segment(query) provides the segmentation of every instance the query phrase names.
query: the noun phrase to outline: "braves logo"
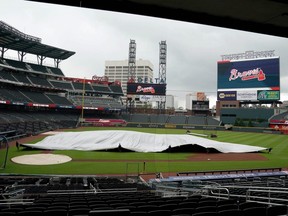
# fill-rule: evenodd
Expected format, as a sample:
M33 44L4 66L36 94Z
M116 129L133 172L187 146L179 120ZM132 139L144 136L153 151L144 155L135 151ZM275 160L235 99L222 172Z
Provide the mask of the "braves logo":
M256 68L256 69L240 72L236 69L232 69L230 72L229 82L235 80L239 78L243 81L254 79L258 79L258 81L262 81L266 79L266 75L265 74L261 68Z
M143 87L139 85L137 88L136 92L150 93L153 94L155 93L155 89L152 87L144 87L143 89Z

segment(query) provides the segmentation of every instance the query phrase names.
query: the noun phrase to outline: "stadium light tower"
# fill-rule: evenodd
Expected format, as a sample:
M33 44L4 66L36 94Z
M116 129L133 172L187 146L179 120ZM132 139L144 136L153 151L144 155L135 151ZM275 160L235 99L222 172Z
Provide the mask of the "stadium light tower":
M167 51L167 46L166 41L161 41L159 44L159 83L164 84L166 83L166 67Z
M159 72L158 79L160 84L166 84L166 69L167 51L167 46L166 41L161 41L159 44ZM158 109L162 110L166 108L165 107L166 100L164 101L158 102Z
M129 48L128 68L128 80L127 78L128 83L134 83L136 79L136 44L135 40L130 39ZM134 107L134 100L132 96L126 95L126 99L127 109L129 106L130 112L133 105Z
M128 69L128 82L135 82L136 76L136 44L135 40L131 40L130 38L129 48L129 52Z

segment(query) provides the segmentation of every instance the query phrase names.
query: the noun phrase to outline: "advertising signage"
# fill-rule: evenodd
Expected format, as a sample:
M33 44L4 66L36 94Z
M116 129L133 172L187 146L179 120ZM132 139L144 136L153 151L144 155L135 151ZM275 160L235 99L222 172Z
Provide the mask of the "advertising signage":
M136 95L166 95L166 84L162 84L144 83L127 83L127 94Z
M217 94L217 100L220 101L235 101L237 96L237 92L235 91L218 91Z
M255 90L252 90L248 91L237 91L237 100L242 101L256 101L257 99L257 91Z
M217 83L218 91L242 89L254 88L260 90L268 89L275 90L280 90L280 77L279 57L274 58L256 59L244 60L218 61L218 78Z
M260 101L269 101L280 100L280 91L266 90L258 90L257 93L257 99Z
M139 98L140 101L143 102L165 102L166 100L166 96L158 95L140 95Z
M194 101L193 99L192 104L192 110L209 110L209 101Z

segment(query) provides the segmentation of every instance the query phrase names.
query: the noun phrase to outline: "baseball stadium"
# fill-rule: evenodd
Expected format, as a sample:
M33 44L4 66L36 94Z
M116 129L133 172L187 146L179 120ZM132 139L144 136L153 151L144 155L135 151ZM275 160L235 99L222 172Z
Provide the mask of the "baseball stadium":
M127 85L127 96L123 91L121 82L117 81L112 82L106 77L94 77L90 79L66 76L58 65L77 53L42 43L41 38L26 34L3 21L0 21L0 146L1 164L0 177L0 215L89 216L127 215L188 216L248 216L252 215L275 216L287 215L288 195L288 111L277 106L280 102L280 59L271 52L253 53L259 57L239 60L245 53L236 56L225 55L217 63L218 82L217 87L217 118L211 113L206 101L199 98L192 102L192 109L190 113L180 115L172 110L164 110L163 99L166 94L166 83L137 83L131 73ZM134 108L134 100L140 96L159 98L157 110L150 109ZM18 51L19 60L11 59L5 56L6 50ZM27 53L37 57L38 64L24 61L24 57ZM46 58L54 60L54 67L43 64ZM260 106L264 104L270 104L271 108ZM248 107L249 104L257 104L254 108ZM167 80L165 76L158 79Z

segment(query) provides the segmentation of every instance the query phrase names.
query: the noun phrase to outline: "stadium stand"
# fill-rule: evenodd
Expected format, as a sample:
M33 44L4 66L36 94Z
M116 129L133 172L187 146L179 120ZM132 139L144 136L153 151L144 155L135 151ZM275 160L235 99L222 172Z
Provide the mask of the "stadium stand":
M4 79L17 82L17 80L13 77L11 73L8 72L3 70L2 72L0 69L0 76L3 80Z
M65 96L61 96L54 94L50 94L46 93L46 96L55 104L64 105L71 106L73 105L71 101L68 100Z
M189 117L185 116L181 116L171 115L169 119L169 123L176 124L186 124L187 118Z
M123 94L123 90L122 90L121 86L117 85L111 85L109 86L111 90L111 91L115 93L116 94L124 95Z
M106 97L84 96L84 97L80 95L73 95L75 96L70 96L71 101L77 106L78 105L82 105L82 103L83 103L85 107L99 107L115 109L124 109L124 106L120 104L122 103L113 98Z
M288 112L284 112L276 115L274 115L269 119L270 123L272 121L273 123L273 120L288 120Z
M32 101L32 102L42 104L52 104L53 102L46 96L45 95L43 92L32 91L24 90L19 90L20 93L24 95Z
M39 77L29 76L28 75L28 79L31 80L32 84L37 85L45 86L49 87L53 87L52 86L46 78Z
M107 86L106 85L92 84L92 87L94 91L100 94L110 94L112 92L110 88Z
M237 109L233 108L225 108L221 109L221 114L220 118L224 125L225 124L234 124L237 119L241 119L246 121L251 120L255 126L262 127L267 127L268 125L269 120L274 114L274 109L266 108L256 108L258 109L250 108L241 108Z
M150 122L150 116L149 116L145 114L132 114L129 116L129 122L137 122L146 123ZM128 119L125 118L125 120L128 120Z
M154 123L167 123L169 116L170 115L157 115L151 114L149 117L149 122Z
M27 97L16 89L8 89L0 88L0 94L3 99L8 100L14 101L17 102L32 102L32 100Z
M7 109L0 109L1 112L0 117L1 121L0 126L0 132L2 132L14 130L17 135L22 136L33 135L48 131L57 129L62 128L74 128L78 124L79 118L79 113L76 112L74 113L70 111L68 112L64 110L62 111L51 110L41 111L31 111Z
M45 66L35 64L31 63L26 63L28 69L32 71L39 72L43 72L41 73L47 74L48 72Z
M84 86L85 87L85 90L86 91L93 91L93 90L90 84L89 83L85 83L85 86L83 84L82 82L72 82L72 84L74 88L74 89L80 91L78 90L83 91Z
M72 85L71 81L65 81L51 80L50 78L49 82L56 88L64 89L69 90L74 90L73 86Z
M46 68L48 72L48 73L61 76L65 76L64 75L61 69L59 68L49 67L47 66Z
M25 74L19 73L13 73L13 77L15 77L18 82L20 82L30 85L32 85L31 81L29 80Z
M9 65L16 68L17 69L19 69L28 70L25 62L22 62L14 60L9 59L5 59L5 62Z
M0 181L3 196L0 200L0 213L9 215L10 212L17 214L30 214L32 210L38 214L50 215L52 214L63 215L120 215L124 212L129 215L165 215L169 216L184 215L231 215L232 214L244 216L259 214L265 216L278 216L287 214L287 197L283 198L279 194L273 192L279 190L279 185L271 186L277 182L287 182L287 175L277 175L273 176L247 179L231 178L215 179L191 181L184 181L179 185L172 182L160 183L148 185L142 182L128 181L121 177L71 176L16 176L8 178L4 176ZM265 193L271 191L273 195L270 197L265 197ZM287 187L281 189L286 191ZM254 201L258 199L262 201Z

